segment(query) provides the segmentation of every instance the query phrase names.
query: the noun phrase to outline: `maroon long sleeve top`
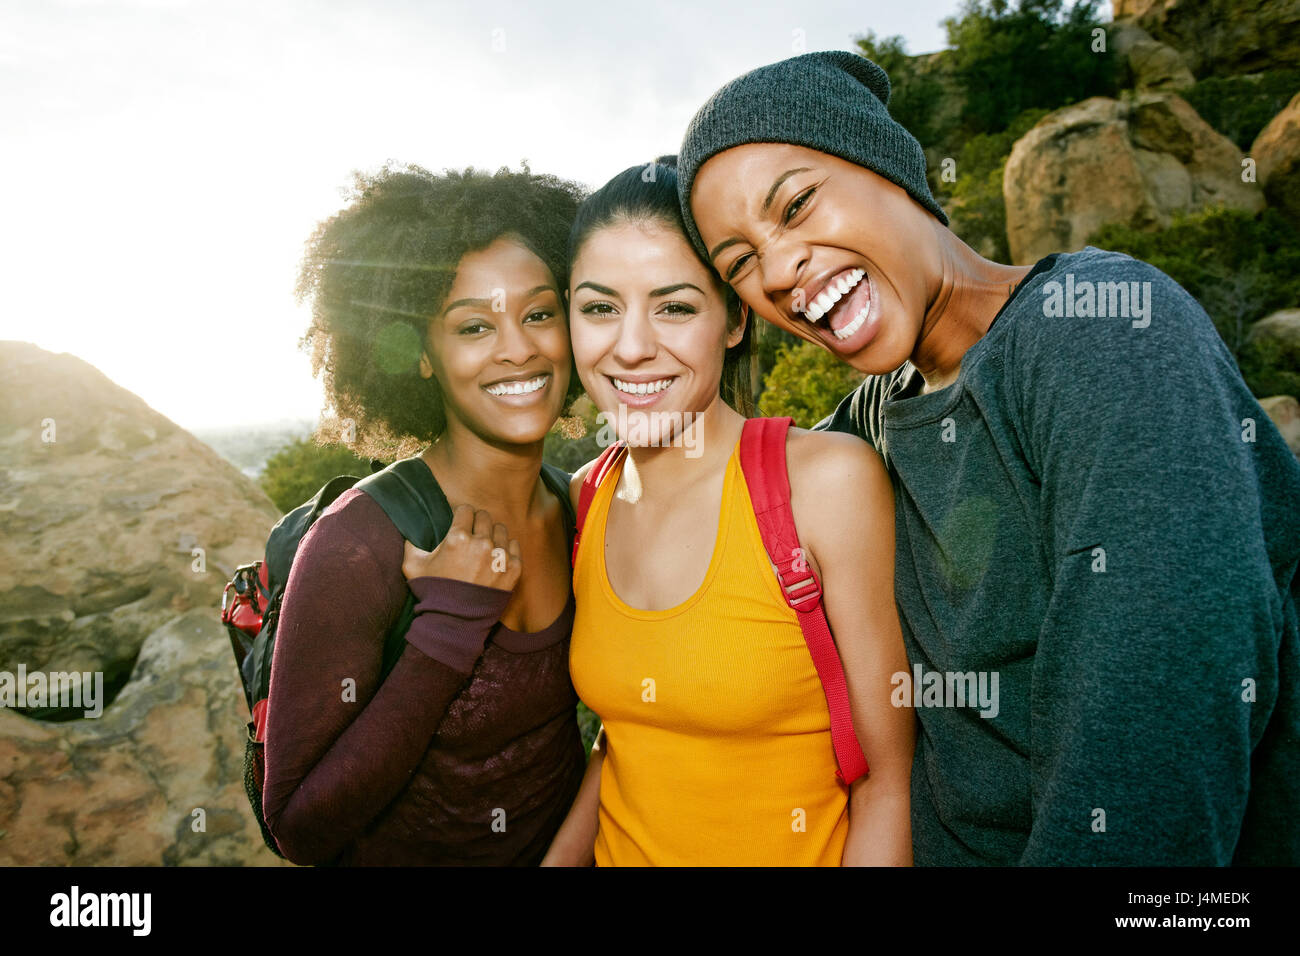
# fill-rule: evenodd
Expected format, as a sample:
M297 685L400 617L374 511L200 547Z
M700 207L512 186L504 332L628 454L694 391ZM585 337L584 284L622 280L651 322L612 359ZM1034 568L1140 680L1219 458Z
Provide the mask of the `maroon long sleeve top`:
M512 592L439 577L417 578L408 584L419 602L402 656L380 684L384 638L401 613L409 588L402 573L403 537L375 501L362 491L348 490L322 514L302 540L285 589L272 664L267 714L263 800L265 821L285 857L300 864L379 865L533 865L540 861L575 797L586 767L567 664L574 607L573 594L558 619L542 631L525 634L508 629L499 619Z

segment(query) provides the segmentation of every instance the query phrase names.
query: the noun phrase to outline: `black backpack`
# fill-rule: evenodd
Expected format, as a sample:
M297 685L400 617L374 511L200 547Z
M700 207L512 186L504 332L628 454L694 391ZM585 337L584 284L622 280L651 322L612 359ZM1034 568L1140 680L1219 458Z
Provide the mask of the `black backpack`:
M452 519L451 508L427 465L418 457L398 461L362 479L348 475L333 478L308 501L283 516L270 531L263 560L238 567L222 597L222 621L227 627L251 718L246 727L244 771L245 790L267 847L283 858L263 816L262 792L265 776L264 747L265 719L275 638L284 588L299 544L313 523L343 492L353 487L363 490L377 502L405 539L426 551L432 551L446 534ZM384 639L381 680L391 671L405 648L405 635L413 619L415 599L410 591L398 619ZM575 526L567 472L544 462L541 477L546 485L561 501L569 528Z

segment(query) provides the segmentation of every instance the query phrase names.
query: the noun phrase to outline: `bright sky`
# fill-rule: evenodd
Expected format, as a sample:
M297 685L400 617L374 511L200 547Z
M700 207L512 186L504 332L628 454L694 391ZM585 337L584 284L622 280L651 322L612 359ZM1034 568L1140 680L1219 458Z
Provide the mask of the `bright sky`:
M216 0L4 0L0 13L0 335L79 356L187 428L316 416L324 400L305 353L296 346L309 317L292 296L303 245L318 221L339 210L352 169L372 169L391 159L432 168L530 166L596 187L625 167L677 149L689 118L717 87L749 69L805 51L853 48L857 34L904 35L909 53L929 52L945 46L941 20L958 12L959 0L749 0L742 2L435 2L431 0Z

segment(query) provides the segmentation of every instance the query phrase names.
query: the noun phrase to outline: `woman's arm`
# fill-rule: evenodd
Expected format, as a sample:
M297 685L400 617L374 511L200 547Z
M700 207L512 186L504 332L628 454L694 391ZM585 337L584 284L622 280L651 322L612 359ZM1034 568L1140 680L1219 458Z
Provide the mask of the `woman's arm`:
M914 715L910 707L892 706L893 675L909 670L894 595L894 507L892 487L882 461L870 446L853 436L792 430L789 447L792 507L802 543L821 582L823 603L844 667L854 726L870 770L851 785L849 834L843 857L843 865L912 865L910 818L910 777L915 738Z
M410 583L418 598L416 618L406 636L408 645L388 677L379 683L384 638L403 605L408 585L402 572L403 540L376 503L360 492L342 508L323 516L304 538L287 582L273 659L267 721L264 816L284 856L302 865L327 862L358 837L409 781L450 704L463 685L512 592L443 577L425 577Z
M594 844L598 827L598 818L600 775L604 756L604 728L602 724L593 743L584 777L569 813L553 839L540 866L591 866L594 862ZM576 514L582 484L594 463L594 459L582 465L570 478L570 500Z
M594 862L594 845L598 828L600 778L604 755L604 729L602 725L594 742L582 783L573 805L553 840L540 866L591 866Z

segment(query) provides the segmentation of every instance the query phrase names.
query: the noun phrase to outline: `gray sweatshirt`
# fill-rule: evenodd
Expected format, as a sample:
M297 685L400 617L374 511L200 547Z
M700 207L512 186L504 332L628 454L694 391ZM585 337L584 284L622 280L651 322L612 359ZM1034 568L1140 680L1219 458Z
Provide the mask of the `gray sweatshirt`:
M1206 313L1190 294L1161 271L1130 256L1089 248L1040 260L980 340L965 353L957 382L935 393L920 395L921 377L910 363L888 375L870 377L815 428L851 432L873 443L892 474L896 499L896 596L912 673L896 680L895 704L915 705L919 728L912 783L912 820L916 864L1146 865L1300 864L1300 579L1300 465L1250 391Z

